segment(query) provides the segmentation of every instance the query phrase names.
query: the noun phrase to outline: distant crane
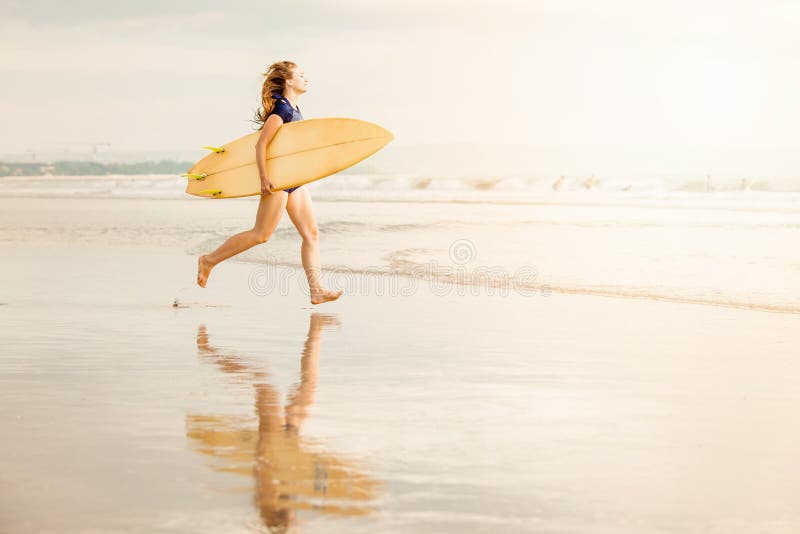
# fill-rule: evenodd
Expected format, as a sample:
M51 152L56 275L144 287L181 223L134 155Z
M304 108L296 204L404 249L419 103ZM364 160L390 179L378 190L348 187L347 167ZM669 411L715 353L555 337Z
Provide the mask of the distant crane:
M92 159L95 160L97 159L98 147L101 146L111 146L110 142L96 142L70 142L58 143L64 145L75 145L90 146L92 149Z

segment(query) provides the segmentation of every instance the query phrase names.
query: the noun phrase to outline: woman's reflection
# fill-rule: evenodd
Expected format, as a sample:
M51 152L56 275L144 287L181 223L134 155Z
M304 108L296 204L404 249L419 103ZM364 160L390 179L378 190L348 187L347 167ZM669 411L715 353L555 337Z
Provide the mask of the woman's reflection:
M242 357L219 350L211 345L205 325L199 325L197 335L198 354L202 360L212 362L221 370L252 384L255 390L255 404L258 426L256 431L239 415L187 415L187 435L193 442L194 450L217 459L213 468L218 471L252 475L255 479L255 504L265 525L272 531L283 531L294 523L296 509L310 509L334 515L364 515L375 510L373 503L379 488L379 482L359 472L353 462L324 451L310 440L300 437L300 431L314 400L318 379L318 364L321 333L324 326L339 324L335 315L312 313L301 361L300 380L290 393L284 414L278 393L267 381L268 373L254 368Z

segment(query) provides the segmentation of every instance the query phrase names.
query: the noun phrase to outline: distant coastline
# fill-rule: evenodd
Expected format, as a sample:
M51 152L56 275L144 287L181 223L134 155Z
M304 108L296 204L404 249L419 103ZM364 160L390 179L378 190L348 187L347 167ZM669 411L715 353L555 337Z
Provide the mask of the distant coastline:
M128 163L102 163L94 161L57 161L48 163L38 162L0 162L0 177L13 176L92 176L117 175L179 174L186 172L195 163L186 161L162 160Z

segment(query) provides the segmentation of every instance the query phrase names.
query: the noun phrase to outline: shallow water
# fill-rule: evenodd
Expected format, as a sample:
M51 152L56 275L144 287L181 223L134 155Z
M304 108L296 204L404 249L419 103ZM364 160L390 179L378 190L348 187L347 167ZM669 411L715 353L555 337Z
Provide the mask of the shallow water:
M153 247L2 243L2 279L15 281L4 288L0 313L4 342L0 350L0 424L0 530L12 532L259 532L291 526L297 532L795 532L800 524L795 504L800 478L795 458L800 445L798 316L696 305L555 294L548 296L435 295L422 286L412 296L349 295L315 313L299 291L259 295L246 283L253 266L232 263L217 271L207 291L184 289L185 301L216 305L173 308L173 297L194 275L193 257Z
M379 275L385 292L411 291L420 283L448 286L453 282L464 286L463 291L484 294L489 290L534 294L589 294L800 313L800 203L752 202L708 203L708 198L682 201L664 198L645 204L601 194L574 204L525 204L315 201L315 211L321 234L321 255L324 268L335 275L332 282L350 292L376 291L378 287L360 288L361 274ZM20 242L92 243L167 247L195 255L212 250L233 234L252 227L257 198L218 201L198 199L175 200L38 198L0 198L0 240ZM258 265L268 274L278 266L299 268L300 237L286 215L268 243L236 256L233 261ZM289 270L284 279L261 280L265 290L284 291L306 283L301 270Z
M342 300L315 308L309 305L298 257L300 238L286 216L270 241L216 267L205 291L195 287L196 256L251 225L256 199L239 200L0 197L0 392L0 532L256 532L290 527L300 532L796 532L800 524L795 502L800 482L795 456L799 443L800 247L795 246L800 218L796 205L775 200L717 203L718 197L623 199L603 194L528 204L315 201L326 285L346 289Z

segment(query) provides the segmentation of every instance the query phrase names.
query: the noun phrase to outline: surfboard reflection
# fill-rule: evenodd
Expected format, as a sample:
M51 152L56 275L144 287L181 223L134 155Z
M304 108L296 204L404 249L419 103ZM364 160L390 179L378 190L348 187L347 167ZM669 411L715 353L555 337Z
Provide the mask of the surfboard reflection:
M310 510L338 516L366 515L376 510L374 503L380 489L380 483L360 471L355 462L335 453L325 451L314 441L301 437L300 431L314 401L318 380L318 363L322 326L339 323L334 315L313 313L301 360L300 380L290 392L284 411L277 391L267 381L268 372L251 367L244 358L218 349L210 344L206 325L199 325L197 333L197 350L201 360L216 365L221 371L253 384L257 424L250 418L237 415L204 414L186 414L186 433L195 451L213 458L211 468L217 471L255 477L254 503L264 524L271 531L283 531L296 521L296 510Z

